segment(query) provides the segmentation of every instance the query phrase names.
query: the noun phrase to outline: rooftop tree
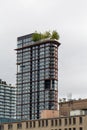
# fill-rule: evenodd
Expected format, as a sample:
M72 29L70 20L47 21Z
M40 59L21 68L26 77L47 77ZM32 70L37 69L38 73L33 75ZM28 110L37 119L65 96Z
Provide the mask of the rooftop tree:
M58 35L57 31L53 30L55 31L52 32L51 39L55 39L59 40L59 33Z
M51 39L55 39L59 40L59 33L58 35L57 31L54 30L54 32L53 30L51 34L50 31L46 31L45 33L38 33L37 31L33 34L32 39L33 37L33 41L36 41L34 42L41 40L41 39L45 39L50 38Z

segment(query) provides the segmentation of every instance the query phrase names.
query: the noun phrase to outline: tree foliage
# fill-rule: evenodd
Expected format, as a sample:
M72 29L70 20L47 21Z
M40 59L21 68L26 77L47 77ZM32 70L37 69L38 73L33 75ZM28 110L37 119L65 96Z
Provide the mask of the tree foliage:
M39 33L35 32L32 37L33 41L36 41L34 42L41 40L41 33Z
M37 31L34 33L32 37L33 41L36 41L34 42L41 40L41 39L45 39L50 38L51 39L55 39L59 40L59 33L58 35L57 31L54 30L54 32L53 30L51 34L50 31L46 31L46 32L42 34L43 33L38 33Z
M57 31L53 30L55 31L52 32L51 39L55 39L59 40L59 33L58 35Z
M46 31L43 35L42 33L43 39L50 38L51 36L50 32L48 31Z

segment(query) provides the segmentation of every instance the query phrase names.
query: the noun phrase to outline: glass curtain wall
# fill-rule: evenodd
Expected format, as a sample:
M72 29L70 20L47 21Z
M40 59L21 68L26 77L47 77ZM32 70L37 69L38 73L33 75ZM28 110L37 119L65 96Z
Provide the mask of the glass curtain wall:
M23 37L21 40L18 40L17 57L17 118L26 119L36 119L40 118L40 112L43 110L57 110L58 100L58 45L53 42L47 41L49 42L37 44L33 43L32 40L29 45L29 37L28 39ZM32 45L31 46L31 42L32 42ZM26 41L28 42L25 42Z

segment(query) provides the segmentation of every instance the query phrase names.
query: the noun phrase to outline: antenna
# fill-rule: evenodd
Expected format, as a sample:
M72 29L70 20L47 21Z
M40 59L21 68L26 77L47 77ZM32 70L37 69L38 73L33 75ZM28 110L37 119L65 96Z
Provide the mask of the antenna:
M68 93L67 96L67 100L70 101L72 100L72 93Z

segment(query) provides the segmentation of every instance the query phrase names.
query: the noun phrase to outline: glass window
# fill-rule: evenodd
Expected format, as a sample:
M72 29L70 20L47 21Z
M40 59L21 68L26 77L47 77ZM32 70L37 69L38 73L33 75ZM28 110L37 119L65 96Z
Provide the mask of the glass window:
M11 129L12 129L13 125L12 127L12 124L9 124L8 126L8 130Z
M76 118L73 118L73 124L76 124Z
M26 122L26 128L28 128L28 122Z
M71 130L71 128L68 129Z
M22 124L20 123L18 123L17 126L18 129L21 129L22 128Z
M30 123L30 129L32 126L32 120Z
M69 125L71 125L71 118L69 118Z
M67 119L65 119L65 125L67 125Z
M35 121L33 121L33 122L33 126L35 129L36 125Z
M55 125L54 124L54 120L51 120L51 126Z
M79 117L79 123L82 124L82 120L83 122L82 118L83 117Z
M73 130L76 130L76 128L73 128Z
M58 124L57 120L55 120L55 126L59 125Z
M63 129L66 130L67 130L67 128Z
M83 130L82 126L81 128L80 126L79 130Z
M42 120L42 127L44 127L44 120Z
M59 126L63 125L62 124L61 119L59 119Z
M38 122L38 127L42 126L41 125L41 122L39 120Z
M46 120L46 126L48 126L48 120Z
M50 89L50 80L45 80L45 89Z

